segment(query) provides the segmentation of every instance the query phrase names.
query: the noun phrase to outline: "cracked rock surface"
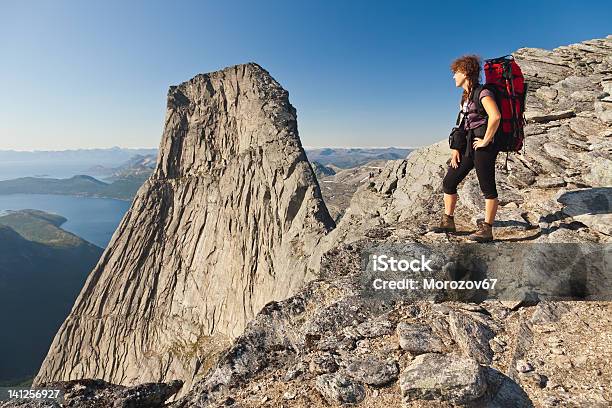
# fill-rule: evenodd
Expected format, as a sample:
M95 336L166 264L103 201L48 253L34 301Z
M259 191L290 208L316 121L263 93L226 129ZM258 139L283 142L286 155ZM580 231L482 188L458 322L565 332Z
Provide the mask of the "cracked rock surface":
M216 355L243 331L246 323L270 300L286 298L315 276L316 264L310 265L318 242L334 225L322 199L319 187L298 136L296 111L289 101L287 92L260 65L249 63L198 76L169 90L166 116L156 170L140 189L96 267L90 274L70 314L59 330L34 382L95 378L126 385L148 381L183 380L187 390L193 380L209 368Z

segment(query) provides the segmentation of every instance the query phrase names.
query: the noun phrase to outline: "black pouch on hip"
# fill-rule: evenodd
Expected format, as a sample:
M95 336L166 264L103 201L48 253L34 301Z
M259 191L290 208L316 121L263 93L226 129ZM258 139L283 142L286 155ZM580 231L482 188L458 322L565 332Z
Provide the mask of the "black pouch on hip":
M462 117L460 122L461 110L457 117L456 126L452 128L449 137L449 145L451 149L455 149L463 151L467 145L467 133L464 127L464 121Z

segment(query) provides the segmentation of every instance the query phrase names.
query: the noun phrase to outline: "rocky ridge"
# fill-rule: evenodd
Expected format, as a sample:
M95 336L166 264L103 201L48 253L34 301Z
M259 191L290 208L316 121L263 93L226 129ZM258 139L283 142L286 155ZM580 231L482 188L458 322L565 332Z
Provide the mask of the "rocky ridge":
M497 407L609 406L612 400L610 330L612 305L607 301L542 301L521 297L476 303L366 297L362 291L363 255L376 243L418 242L432 248L444 244L460 244L482 216L482 199L474 173L468 177L459 191L460 201L456 217L461 231L456 236L429 232L430 224L437 222L441 209L441 182L449 157L446 141L414 151L404 160L390 161L373 183L359 187L338 226L323 240L328 249L321 265L319 279L288 300L268 304L202 381L172 407L241 406L297 407L334 406L348 403L371 407L405 406L416 407L460 406ZM490 251L510 246L558 243L587 243L605 245L610 243L610 139L612 127L606 112L612 107L609 85L612 80L612 36L550 50L523 48L514 53L531 88L527 103L526 149L523 155L509 155L509 172L503 172L503 157L498 161L501 205L496 225L497 241L489 246ZM558 264L571 264L570 253L557 258Z
M474 173L461 185L457 221L461 233L454 235L430 233L428 226L437 219L441 209L441 182L449 156L446 141L413 151L406 159L389 162L371 184L360 186L337 227L323 237L317 246L323 252L318 277L288 299L268 302L210 368L182 397L166 405L176 408L226 406L305 407L350 404L371 407L405 406L410 407L505 407L608 406L612 400L610 333L611 302L594 300L576 302L529 299L491 300L475 303L444 298L430 301L407 298L367 296L362 287L363 256L376 245L411 241L432 249L442 244L460 244L482 216L480 192ZM509 156L509 173L499 172L498 187L502 204L495 227L498 239L487 248L501 250L510 244L585 243L605 245L610 243L610 140L612 125L609 119L612 76L612 36L550 50L523 48L514 53L526 76L531 90L527 102L528 123L525 154ZM571 254L557 260L563 264Z
M380 172L388 160L374 160L356 167L345 169L339 169L332 175L317 175L325 203L331 215L337 224L350 204L351 199L358 187L363 184L369 184L376 174Z

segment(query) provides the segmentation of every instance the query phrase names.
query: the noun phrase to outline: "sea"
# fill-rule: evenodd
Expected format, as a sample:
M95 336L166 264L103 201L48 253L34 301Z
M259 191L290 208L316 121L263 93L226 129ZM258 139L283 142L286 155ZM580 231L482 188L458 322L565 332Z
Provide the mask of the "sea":
M130 206L132 202L114 199L42 194L11 194L7 195L0 195L0 212L8 210L35 209L60 215L68 220L60 226L65 230L71 232L88 241L102 248L106 248L114 232Z

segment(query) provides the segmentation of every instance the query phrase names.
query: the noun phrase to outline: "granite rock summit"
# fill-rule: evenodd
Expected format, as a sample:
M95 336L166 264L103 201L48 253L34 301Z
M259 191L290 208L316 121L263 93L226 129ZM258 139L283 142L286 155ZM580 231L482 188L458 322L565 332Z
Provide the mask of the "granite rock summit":
M246 323L270 300L286 298L315 276L316 264L308 266L319 240L335 226L322 199L318 183L298 137L296 110L289 102L288 94L268 72L254 62L200 75L169 90L164 130L155 171L139 190L102 257L88 278L70 314L59 330L34 382L94 378L127 385L148 381L183 380L186 388L198 374L206 370L215 353L243 331Z

